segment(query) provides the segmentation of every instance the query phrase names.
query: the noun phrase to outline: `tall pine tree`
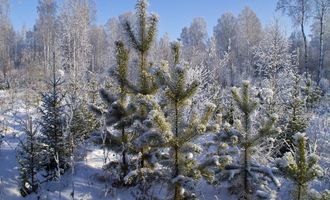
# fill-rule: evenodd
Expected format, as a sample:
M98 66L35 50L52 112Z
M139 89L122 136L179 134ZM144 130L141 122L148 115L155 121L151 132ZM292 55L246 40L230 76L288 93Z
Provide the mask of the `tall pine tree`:
M148 56L151 48L156 36L158 21L158 17L154 14L149 15L148 17L147 8L148 5L147 0L138 0L136 6L136 13L137 23L133 24L128 21L123 21L123 26L129 42L129 46L137 53L138 57L137 67L138 75L138 82L136 83L126 80L125 83L126 87L138 98L139 95L150 95L155 94L158 88L155 78L150 72L151 64L148 60ZM149 112L150 111L146 105L140 104L136 106L140 109L138 108L139 118L142 125L142 121L146 120ZM141 168L144 168L146 165L146 158L148 154L148 147L143 147L140 151L142 156L141 159ZM147 131L143 128L138 128L135 132L139 135L143 135ZM138 102L138 99L135 100Z
M117 50L116 55L118 69L114 70L114 74L117 80L119 88L118 95L108 93L104 90L101 90L101 96L108 106L108 110L104 112L94 107L91 108L100 116L104 116L107 125L112 126L115 130L112 134L108 132L111 141L115 143L121 153L121 160L116 163L109 163L108 167L119 166L120 175L119 179L121 184L128 184L139 183L139 185L150 185L150 181L146 180L152 180L152 176L148 176L155 172L152 168L151 158L154 152L153 147L154 138L150 137L149 133L151 123L149 122L150 112L153 108L154 96L158 88L155 78L150 72L151 65L148 61L148 55L156 34L158 18L154 15L148 16L147 9L147 0L139 0L136 5L136 13L137 23L134 24L128 21L123 21L123 26L129 42L128 46L138 54L138 61L131 66L138 68L131 71L137 71L137 81L134 82L128 79L129 65L128 51L124 46L123 42L116 42L116 46ZM136 153L133 151L138 151L137 161L133 160L129 161L127 157L131 153ZM135 142L136 138L142 139L144 142ZM138 163L138 166L132 166L133 163ZM144 194L147 189L143 189Z

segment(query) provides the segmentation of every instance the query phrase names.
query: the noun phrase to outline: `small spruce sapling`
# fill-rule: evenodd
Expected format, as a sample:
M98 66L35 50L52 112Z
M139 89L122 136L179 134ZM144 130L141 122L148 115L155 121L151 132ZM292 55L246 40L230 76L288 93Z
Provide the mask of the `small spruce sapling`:
M205 146L207 151L206 158L203 164L204 168L204 176L208 182L215 185L219 184L221 173L221 171L225 169L226 166L232 163L233 159L233 155L238 154L239 150L237 146L238 139L239 133L232 128L230 124L226 121L222 126L222 115L218 113L217 118L217 124L221 126L219 131L213 135L212 140L206 142L204 146Z
M309 76L306 81L305 79L305 84L303 88L302 87L303 92L306 97L305 100L306 107L309 111L310 110L317 107L317 103L318 103L321 97L321 90L316 84Z
M299 200L303 200L308 199L308 188L309 182L319 177L323 174L321 167L318 164L318 156L314 154L307 151L307 143L308 139L304 133L297 133L293 136L294 140L294 144L293 151L285 153L284 158L279 159L277 163L281 171L283 171L286 177L287 177L293 181L296 187L295 191L293 193L293 198Z
M98 120L96 118L93 113L89 112L87 105L87 103L83 103L78 106L78 107L70 109L71 110L70 114L68 118L70 118L69 122L69 129L70 137L72 141L72 147L70 147L72 153L74 151L75 147L83 142L84 140L88 138L91 133L99 128L100 125Z
M17 160L19 165L19 178L21 182L20 187L20 192L23 197L33 192L37 193L39 182L37 178L37 174L40 167L41 158L40 154L42 150L42 147L39 141L38 130L32 119L33 118L29 116L23 123L23 130L26 136L25 140L20 142L18 146L17 156Z
M47 174L44 176L49 180L59 179L59 175L58 170L62 174L68 167L68 161L67 163L68 154L67 143L65 133L65 116L64 105L63 101L65 96L62 92L60 87L63 82L61 79L56 77L55 66L54 66L51 80L48 82L49 90L48 92L42 93L42 104L39 110L41 114L40 126L41 128L41 141L45 149L43 157L42 166L46 170Z
M293 145L293 135L298 132L304 132L307 126L307 121L305 115L304 102L303 98L301 94L301 79L302 77L296 73L294 73L293 80L293 86L290 92L290 98L288 102L287 101L286 109L289 113L287 126L285 132L285 146L282 147L281 150L282 153L288 152L289 150Z
M228 123L233 126L235 118L237 114L237 110L235 105L234 104L234 100L232 99L230 90L225 90L223 94L223 98L221 100L221 107L222 119L223 121Z

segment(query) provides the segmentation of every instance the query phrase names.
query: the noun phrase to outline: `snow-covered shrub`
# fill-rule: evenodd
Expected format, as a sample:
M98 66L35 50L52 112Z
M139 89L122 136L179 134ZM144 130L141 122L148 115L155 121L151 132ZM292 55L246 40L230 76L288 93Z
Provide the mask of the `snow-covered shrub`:
M326 189L325 191L321 192L316 191L315 189L311 189L309 192L308 198L311 200L326 200L330 199L330 190L328 190Z

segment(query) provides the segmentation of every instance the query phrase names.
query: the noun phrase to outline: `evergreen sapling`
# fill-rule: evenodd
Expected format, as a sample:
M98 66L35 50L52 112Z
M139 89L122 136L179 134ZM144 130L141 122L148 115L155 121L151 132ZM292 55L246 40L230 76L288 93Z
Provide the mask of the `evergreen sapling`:
M53 180L59 178L59 174L69 167L67 161L68 155L68 151L66 137L65 132L65 114L63 102L65 96L62 92L60 87L63 82L61 79L56 77L55 66L54 67L52 77L50 81L48 82L49 90L48 92L42 93L42 104L39 110L41 114L40 124L41 130L41 141L45 149L43 157L42 166L47 172L45 176L47 180Z
M284 138L285 142L284 146L280 149L281 153L283 153L288 152L290 148L292 148L294 142L293 141L293 135L298 132L304 132L307 126L307 121L305 115L304 101L303 97L301 93L301 78L302 78L299 74L295 73L293 75L293 84L292 88L290 92L290 98L286 104L286 109L289 113L288 120L285 132L284 131L285 136Z
M20 187L20 192L23 197L33 192L37 193L39 182L37 178L37 174L40 167L41 158L40 154L42 151L42 146L39 141L38 129L33 122L32 117L28 116L28 118L23 123L23 130L27 138L23 141L20 141L18 148L17 155L17 159L19 166L19 178L21 182Z
M128 21L123 21L123 27L128 39L129 45L138 55L137 69L138 73L137 75L138 79L137 83L134 83L126 79L125 82L127 89L134 94L132 98L135 99L134 101L138 102L139 96L148 95L154 95L158 89L158 85L154 76L150 73L151 65L148 61L148 56L153 43L157 32L158 18L154 13L148 16L147 9L148 5L147 0L138 0L136 6L136 14L137 21L135 25ZM146 105L144 103L140 104L137 104L138 110L136 114L137 120L138 125L135 131L138 136L142 136L148 129L147 127L138 127L148 118L148 114L150 111ZM141 157L140 168L149 167L146 160L149 154L148 147L144 147L138 151L140 151Z
M237 145L238 149L238 154L236 157L232 154L233 162L225 166L223 170L219 169L217 177L222 178L219 180L227 180L233 184L229 189L231 190L243 199L252 199L254 195L264 198L271 198L275 193L263 184L260 184L260 181L263 176L269 177L271 181L275 184L277 188L281 185L274 175L277 170L269 166L262 166L255 162L253 156L255 149L263 140L278 134L281 131L277 128L273 128L278 117L274 114L268 119L256 125L253 120L252 116L256 109L258 104L250 95L250 85L248 81L244 81L241 91L241 95L237 88L232 88L232 95L235 102L242 114L240 119L234 121L234 129L230 129L229 123L224 129L224 133L222 133L223 142L229 141L229 144L233 146ZM259 127L256 129L253 127Z
M117 81L119 88L119 92L117 95L108 93L105 89L100 89L100 95L103 101L106 105L105 111L92 105L90 108L97 116L102 118L104 122L106 135L110 141L110 148L114 151L120 154L121 159L110 161L105 167L115 175L119 175L115 179L114 184L118 186L126 184L124 178L130 171L134 169L134 160L130 160L129 154L134 153L132 142L135 136L131 128L129 128L133 125L135 113L137 109L135 105L130 100L128 96L128 92L125 85L127 78L128 63L129 55L127 50L122 42L116 42L116 50L117 68L113 73Z
M186 70L186 66L184 66L180 63L179 52L179 43L175 43L171 46L174 53L174 66L172 70L160 69L156 70L156 73L159 78L158 80L164 88L164 99L167 103L162 113L157 113L160 111L154 111L158 117L156 121L158 130L168 137L164 137L164 147L169 148L169 155L159 162L167 163L170 165L171 173L170 183L168 183L174 187L173 199L177 200L181 199L192 198L195 196L194 191L194 180L201 178L205 167L199 163L195 156L202 151L202 147L198 144L194 143L194 140L206 132L216 130L216 127L209 123L213 115L216 105L210 104L205 105L205 111L201 113L195 110L190 113L186 113L185 111L189 106L190 100L195 93L199 85L198 81L194 81L191 83L187 83Z
M293 151L288 152L284 154L283 158L279 159L277 163L281 171L283 171L286 177L293 181L296 187L292 194L294 199L301 200L308 199L308 186L311 181L323 175L322 168L318 165L318 156L314 154L307 151L307 143L308 139L304 133L297 132L293 137L294 143Z

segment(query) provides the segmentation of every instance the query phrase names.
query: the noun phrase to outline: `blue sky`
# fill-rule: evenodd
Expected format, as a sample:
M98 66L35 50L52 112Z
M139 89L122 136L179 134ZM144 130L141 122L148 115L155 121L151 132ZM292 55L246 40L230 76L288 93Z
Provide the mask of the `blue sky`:
M275 17L279 17L284 27L287 32L291 31L290 22L286 17L275 11L277 0L149 0L150 6L149 11L156 13L160 16L159 31L160 36L167 32L168 32L172 40L180 36L181 31L184 26L189 26L194 17L204 17L208 24L208 32L210 36L213 32L213 28L216 24L219 17L226 12L231 12L236 15L246 6L248 6L254 10L264 25L269 23ZM38 0L10 0L11 4L11 19L15 29L19 30L24 25L28 28L33 27L37 14L36 5L37 7ZM110 17L117 16L125 12L134 10L136 0L95 0L97 12L96 15L96 24L105 24Z

